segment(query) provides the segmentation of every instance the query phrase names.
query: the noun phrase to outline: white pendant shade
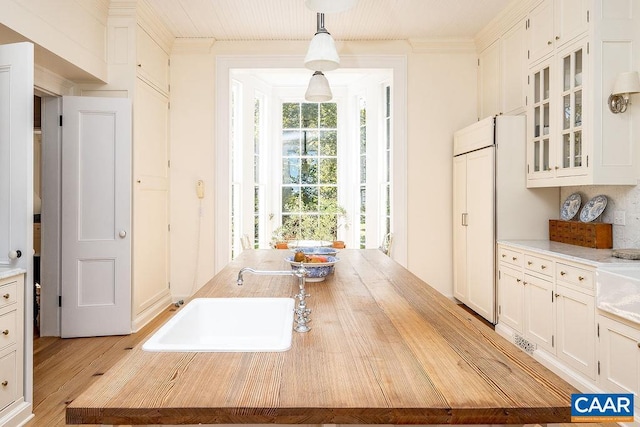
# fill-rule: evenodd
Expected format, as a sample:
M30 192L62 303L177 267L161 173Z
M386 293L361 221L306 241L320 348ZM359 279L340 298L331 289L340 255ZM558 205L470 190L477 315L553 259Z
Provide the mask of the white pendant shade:
M640 93L640 80L638 72L634 71L632 72L624 72L619 74L614 85L613 94L616 95L621 94Z
M347 10L351 8L356 4L357 0L305 0L306 7L315 12L326 13L336 13L341 12Z
M309 85L305 94L305 100L312 102L326 102L332 100L332 93L328 81L324 75L321 71L316 71L313 75L310 80Z
M340 63L340 59L336 49L334 40L328 32L317 32L314 36L310 43L304 62L306 68L315 71L329 71L337 69Z

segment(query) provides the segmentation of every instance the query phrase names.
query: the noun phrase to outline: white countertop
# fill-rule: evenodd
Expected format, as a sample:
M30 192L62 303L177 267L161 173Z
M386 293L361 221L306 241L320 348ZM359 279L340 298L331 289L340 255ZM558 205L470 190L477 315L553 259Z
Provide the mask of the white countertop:
M0 268L0 280L14 276L19 274L23 274L26 273L26 270L22 268Z
M595 249L546 240L500 240L497 244L503 244L524 250L534 250L541 253L556 257L561 257L568 260L596 267L604 265L621 264L637 264L640 268L640 260L630 260L613 257L611 249Z

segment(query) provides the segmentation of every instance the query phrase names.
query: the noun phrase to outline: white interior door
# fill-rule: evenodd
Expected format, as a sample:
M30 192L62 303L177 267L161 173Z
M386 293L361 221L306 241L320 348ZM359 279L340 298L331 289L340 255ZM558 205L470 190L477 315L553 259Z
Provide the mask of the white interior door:
M61 269L62 287L61 337L95 336L129 334L131 330L131 107L129 99L113 98L63 97L62 144L62 264Z
M28 272L25 285L32 283L31 274L33 247L32 235L33 207L33 96L33 45L29 43L18 43L0 46L0 267L23 268Z

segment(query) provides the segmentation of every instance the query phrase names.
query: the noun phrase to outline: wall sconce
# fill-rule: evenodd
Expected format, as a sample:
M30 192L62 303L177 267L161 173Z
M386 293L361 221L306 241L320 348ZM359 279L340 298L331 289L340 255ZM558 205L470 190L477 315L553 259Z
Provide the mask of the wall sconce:
M311 41L304 62L306 68L316 71L329 71L337 69L340 63L340 59L333 39L328 31L324 27L324 13L317 13L317 31Z
M640 93L640 78L638 72L632 71L634 72L623 72L618 75L612 92L608 99L609 108L613 114L626 112L629 102L630 94L636 93Z
M321 71L315 71L313 75L310 80L307 90L305 94L305 100L312 102L329 102L332 98L332 93L328 81L324 75Z

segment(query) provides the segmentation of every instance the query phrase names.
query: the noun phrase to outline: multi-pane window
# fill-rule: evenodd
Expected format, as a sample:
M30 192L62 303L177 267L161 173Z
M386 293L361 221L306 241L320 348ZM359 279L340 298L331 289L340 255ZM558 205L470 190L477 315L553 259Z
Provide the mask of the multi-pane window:
M231 174L232 178L231 199L231 222L230 226L231 252L231 257L234 258L241 251L240 246L241 228L241 208L242 190L240 185L242 169L241 165L236 164L239 160L237 150L231 150ZM241 87L240 83L234 82L230 94L231 98L230 121L230 138L234 146L237 146L241 137L240 127L241 115L240 111Z
M386 86L384 92L385 112L384 123L385 129L384 142L385 146L384 155L385 162L384 167L385 178L383 195L384 199L383 226L383 236L391 232L391 163L391 151L392 143L391 139L392 131L392 119L391 90L391 86Z
M367 183L366 174L367 152L366 127L366 103L365 99L361 97L359 100L359 163L360 167L359 182L360 199L359 232L359 240L360 248L366 248L366 187Z
M333 240L338 227L335 211L338 193L337 170L338 163L337 130L337 103L282 103L282 204L281 208L283 228L287 230L332 230L332 235L321 236L312 234L284 236L295 239L310 239Z

